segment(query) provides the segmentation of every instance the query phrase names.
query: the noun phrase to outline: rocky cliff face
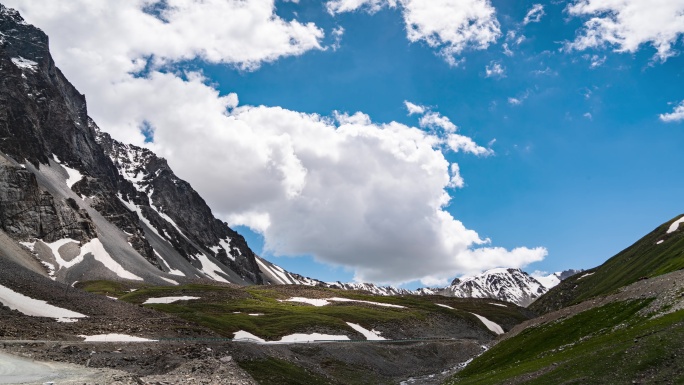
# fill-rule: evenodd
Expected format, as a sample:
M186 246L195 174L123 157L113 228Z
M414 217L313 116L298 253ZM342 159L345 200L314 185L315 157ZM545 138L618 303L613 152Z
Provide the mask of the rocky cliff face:
M253 254L242 237L216 218L199 194L186 182L176 177L165 161L148 150L119 143L100 130L87 114L86 99L67 80L56 66L48 51L48 38L42 31L26 23L17 12L0 5L0 158L0 229L15 239L29 245L37 258L47 261L63 261L56 269L76 270L82 279L123 277L120 270L156 283L195 279L206 279L245 284L263 283L263 276ZM81 251L76 263L69 262L61 246L74 242L81 249L95 239L103 246L102 250ZM57 278L66 274L54 274Z

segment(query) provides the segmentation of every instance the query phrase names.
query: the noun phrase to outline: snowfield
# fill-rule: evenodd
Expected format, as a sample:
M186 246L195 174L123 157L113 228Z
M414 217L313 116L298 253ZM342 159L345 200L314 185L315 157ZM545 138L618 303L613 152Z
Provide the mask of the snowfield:
M504 334L504 330L501 327L501 326L482 316L474 313L470 313L472 314L478 318L488 329L497 334Z
M667 231L668 235L670 233L672 233L677 230L678 230L680 224L683 223L684 223L684 217L681 218L677 220L672 223Z
M59 252L60 248L70 243L74 243L78 246L80 242L69 238L65 238L51 243L42 242L51 249L52 253L59 268L70 268L82 262L88 253L92 254L95 260L100 262L108 269L121 278L126 279L142 281L143 279L124 269L118 262L114 260L104 247L98 238L94 238L87 243L81 246L79 255L69 261L63 259ZM28 248L29 246L25 243Z
M179 301L186 301L191 300L200 299L200 297L184 296L179 296L175 297L163 297L153 298L149 298L142 304L167 304Z
M50 305L46 301L34 299L14 291L4 286L0 285L0 302L11 309L16 310L26 315L40 317L54 318L59 322L74 322L79 318L84 318L88 316L77 312Z
M308 334L294 334L282 337L279 341L267 341L248 332L244 331L239 331L234 333L234 341L258 343L261 344L273 344L296 343L302 343L322 341L349 341L348 337L344 335L329 335L316 333Z
M154 342L158 340L149 339L138 337L122 334L103 334L99 335L95 335L91 336L83 335L78 335L86 340L84 342Z
M317 307L326 306L331 304L331 302L350 302L363 303L378 306L396 308L405 308L405 306L383 303L369 301L359 300L355 300L346 298L336 297L324 299L312 299L301 297L293 297L286 300L278 300L281 302L295 302L306 303Z
M363 335L366 339L370 341L374 340L378 341L379 340L387 340L379 334L381 333L374 330L368 330L357 324L356 324L348 322L346 323L355 330Z

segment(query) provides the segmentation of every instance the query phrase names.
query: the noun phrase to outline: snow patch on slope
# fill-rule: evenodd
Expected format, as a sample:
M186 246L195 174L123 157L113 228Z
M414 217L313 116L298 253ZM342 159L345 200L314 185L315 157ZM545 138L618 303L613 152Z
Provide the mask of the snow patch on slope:
M280 300L278 301L283 302L298 302L307 303L318 307L330 305L331 302L348 302L363 303L372 305L376 306L396 308L405 308L405 306L384 303L368 301L360 300L355 300L346 298L336 297L324 299L312 299L300 297L293 297L284 301Z
M69 268L83 261L88 252L98 261L121 278L133 280L144 280L124 269L119 263L114 260L106 250L98 238L94 238L87 243L81 246L79 255L69 261L64 260L60 254L58 249L67 244L72 243L79 244L79 242L69 238L65 238L51 243L44 243L50 248L59 268Z
M200 270L205 274L214 280L226 283L231 283L223 277L218 273L224 271L220 267L210 260L206 255L200 253L195 255L195 259L201 263L202 267Z
M678 230L680 224L683 223L684 223L684 216L679 219L675 221L672 223L667 231L667 234L672 233L677 230Z
M28 70L34 72L36 71L38 67L38 63L24 58L20 56L11 59L12 63L17 67L23 70Z
M53 159L66 171L68 176L66 180L67 186L71 189L74 184L82 179L83 175L77 170L67 166L61 163L61 162L57 156L53 154Z
M244 331L239 331L234 333L234 341L258 343L261 344L272 344L295 343L303 343L321 341L349 341L348 337L344 335L329 335L316 333L308 334L294 334L282 337L279 341L267 341L248 332Z
M191 300L200 299L200 297L186 296L178 296L174 297L163 297L153 298L149 298L142 304L168 304L179 301L186 301Z
M45 301L31 298L4 286L0 285L0 301L5 306L29 316L54 318L60 322L74 322L74 319L87 317L86 315L66 309L51 305Z
M138 337L122 334L112 334L105 334L88 336L86 335L78 335L86 340L84 342L153 342L158 340L149 339Z
M485 317L482 316L474 313L470 313L472 314L478 318L488 329L497 334L504 334L504 330L497 323L493 322Z
M366 339L370 341L373 340L386 340L385 338L380 335L380 332L373 330L368 330L357 324L347 322L348 325L355 330L363 335Z

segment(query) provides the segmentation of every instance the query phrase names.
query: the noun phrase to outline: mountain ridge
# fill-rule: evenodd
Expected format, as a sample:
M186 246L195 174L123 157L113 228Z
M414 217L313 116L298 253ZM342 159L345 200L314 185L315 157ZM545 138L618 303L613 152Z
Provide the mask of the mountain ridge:
M88 116L85 96L79 93L57 68L49 52L48 37L40 30L26 23L16 11L0 5L0 82L0 152L3 158L0 167L0 197L2 207L0 228L17 241L21 241L46 268L42 273L59 280L111 279L136 277L157 284L177 284L179 280L210 279L224 283L261 284L263 279L252 251L241 236L213 216L209 207L191 186L173 174L166 161L147 150L117 142L100 130ZM69 262L67 254L84 252L75 262ZM95 244L97 252L90 250Z

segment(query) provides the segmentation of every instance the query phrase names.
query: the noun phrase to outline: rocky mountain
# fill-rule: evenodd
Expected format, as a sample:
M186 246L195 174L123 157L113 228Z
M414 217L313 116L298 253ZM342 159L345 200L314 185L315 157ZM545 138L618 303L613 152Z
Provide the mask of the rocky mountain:
M467 298L489 298L512 303L521 306L527 306L563 280L581 272L581 270L568 270L554 273L536 278L519 269L506 269L502 268L489 270L479 275L454 279L449 286L433 288L428 287L411 290L389 286L379 286L372 283L356 283L324 282L289 272L276 265L262 259L257 258L260 267L267 279L267 283L293 285L303 285L355 291L365 291L377 295L385 296L408 295L439 295L448 297Z
M545 293L548 289L528 274L518 269L509 269L499 268L486 271L479 275L471 277L457 278L447 287L437 291L436 294L464 298L490 298L517 304L521 306L526 306Z
M26 23L17 12L0 5L0 229L30 250L43 267L41 273L60 281L103 279L130 279L162 284L201 279L243 284L261 284L269 280L259 269L256 256L241 236L215 217L206 203L189 184L176 176L165 161L148 150L118 142L105 133L88 117L86 99L73 87L56 66L49 52L48 37L40 30Z

